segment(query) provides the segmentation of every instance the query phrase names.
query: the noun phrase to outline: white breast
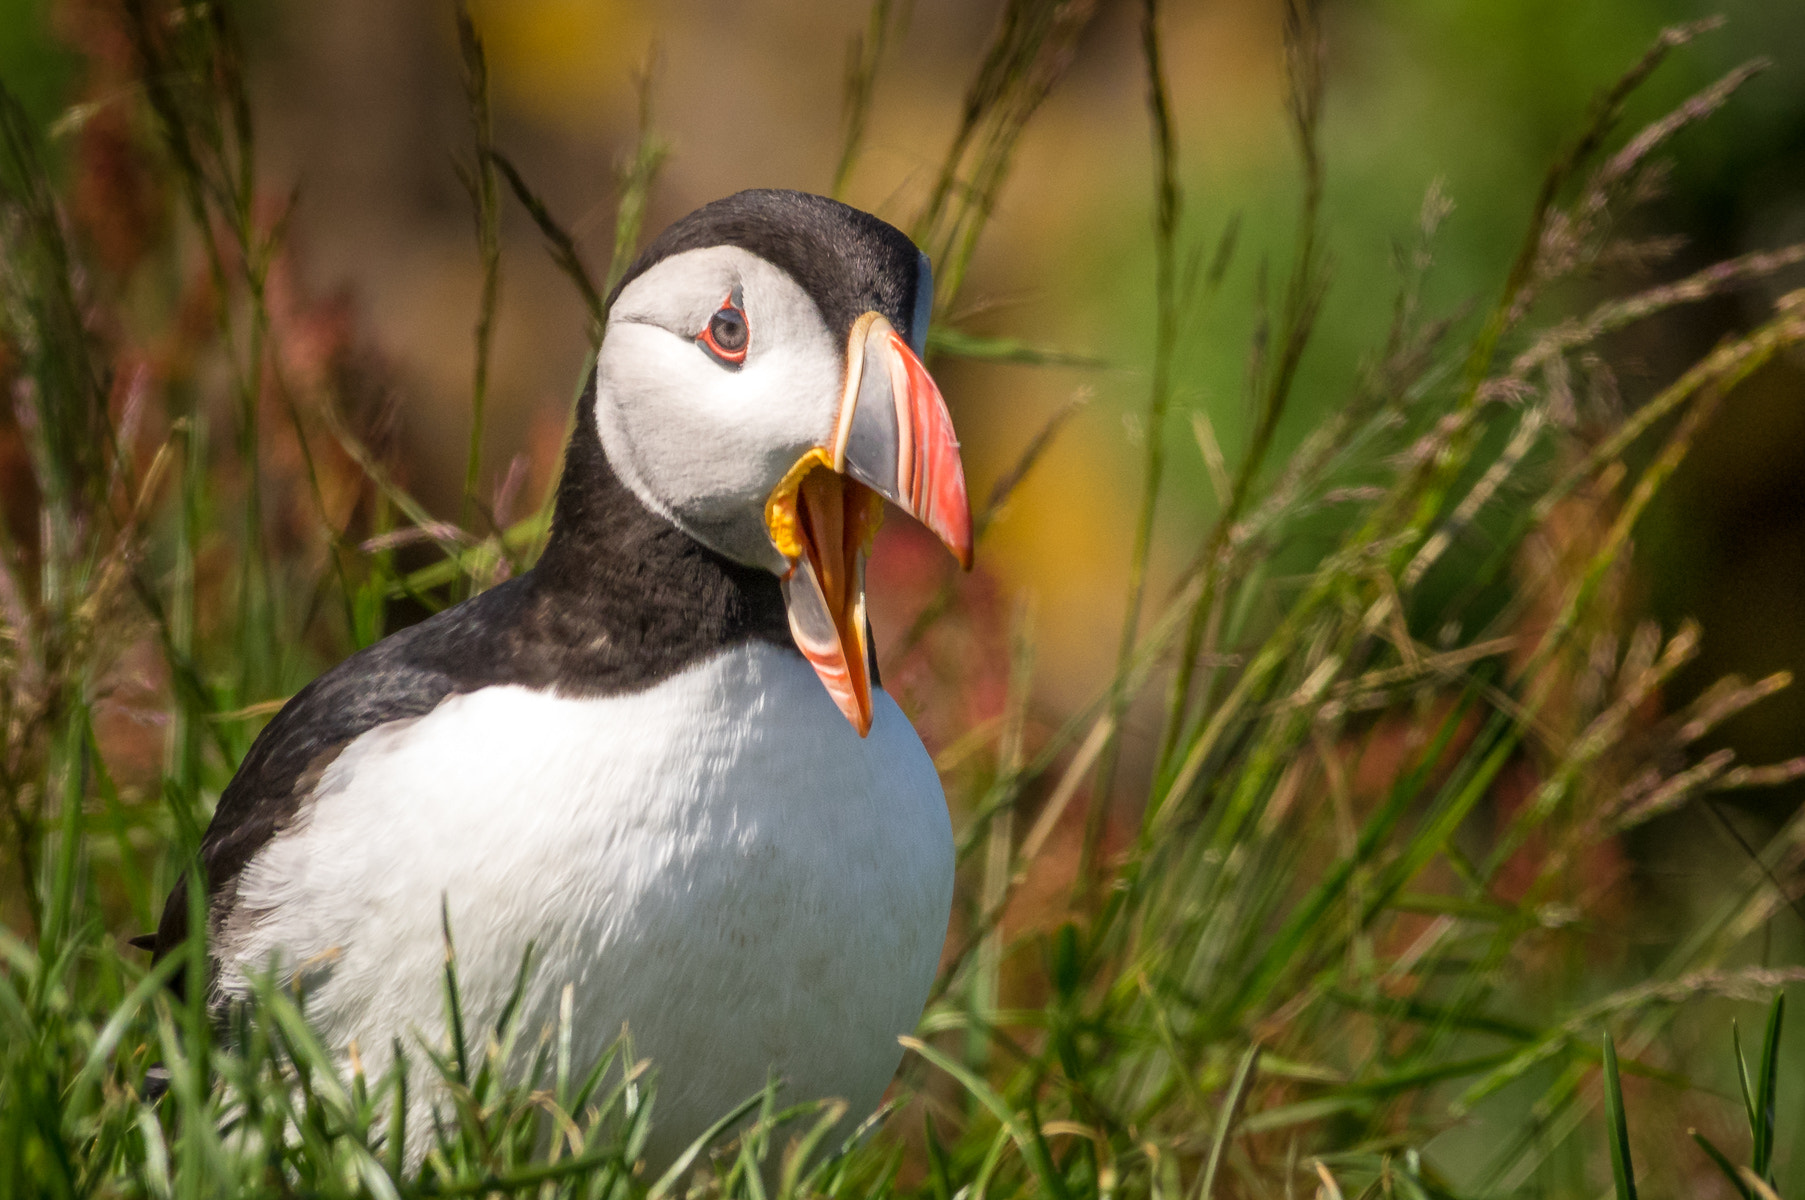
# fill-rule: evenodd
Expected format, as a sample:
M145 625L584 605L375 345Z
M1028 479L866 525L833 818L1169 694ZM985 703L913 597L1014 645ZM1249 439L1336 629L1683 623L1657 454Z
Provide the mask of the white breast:
M653 1060L659 1079L651 1160L667 1161L725 1110L762 1087L773 1069L787 1081L785 1098L845 1097L855 1118L875 1107L901 1056L896 1039L917 1023L948 925L954 861L948 813L933 765L901 710L879 692L871 735L860 740L798 654L752 642L635 695L578 700L514 686L451 697L426 717L382 727L355 740L327 770L311 808L249 864L220 940L222 988L235 994L274 957L305 977L308 1012L332 1047L356 1045L371 1077L387 1067L390 1038L445 1046L441 896L449 910L468 1027L495 1020L530 941L537 961L525 1009L525 1045L555 1021L563 986L573 985L575 1050L591 1062L627 1028L637 1055Z

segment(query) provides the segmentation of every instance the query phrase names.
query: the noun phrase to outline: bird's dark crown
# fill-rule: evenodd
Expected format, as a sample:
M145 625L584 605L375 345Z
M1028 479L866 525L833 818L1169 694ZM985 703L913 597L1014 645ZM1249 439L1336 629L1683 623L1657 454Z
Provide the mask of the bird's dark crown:
M907 340L919 344L921 331L914 329L921 252L905 234L879 218L826 197L783 189L750 189L710 203L673 222L643 250L607 299L610 308L626 285L660 261L687 251L722 245L742 248L788 273L815 302L829 331L844 338L858 317L869 310L882 313Z

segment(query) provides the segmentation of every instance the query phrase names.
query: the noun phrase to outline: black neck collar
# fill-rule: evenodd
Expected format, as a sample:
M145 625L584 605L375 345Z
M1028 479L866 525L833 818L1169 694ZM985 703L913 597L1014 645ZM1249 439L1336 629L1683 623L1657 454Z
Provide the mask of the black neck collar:
M729 646L755 638L792 646L779 581L765 569L740 565L706 547L645 506L609 465L598 434L595 414L597 378L593 369L582 395L557 494L550 538L539 562L527 577L537 602L529 605L529 631L552 642L587 685L582 690L617 691L648 684Z

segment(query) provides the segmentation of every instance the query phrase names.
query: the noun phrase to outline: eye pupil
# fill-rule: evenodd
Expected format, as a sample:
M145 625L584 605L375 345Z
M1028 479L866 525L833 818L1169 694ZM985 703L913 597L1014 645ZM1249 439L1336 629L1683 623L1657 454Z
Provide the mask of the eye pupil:
M748 327L743 317L736 309L724 308L716 313L711 320L709 330L712 339L721 350L731 353L741 351L746 347L748 339Z

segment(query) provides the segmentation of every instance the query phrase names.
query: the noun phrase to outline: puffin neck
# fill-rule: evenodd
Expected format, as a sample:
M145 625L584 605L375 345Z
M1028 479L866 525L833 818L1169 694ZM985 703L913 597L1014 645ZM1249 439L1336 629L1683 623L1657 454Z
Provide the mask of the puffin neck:
M551 534L533 574L540 590L555 596L572 614L580 611L619 641L658 640L661 629L686 644L713 643L723 646L755 637L788 644L790 637L778 579L765 570L736 563L702 545L663 516L648 509L611 467L601 444L595 418L597 378L593 369L582 395L555 502Z

